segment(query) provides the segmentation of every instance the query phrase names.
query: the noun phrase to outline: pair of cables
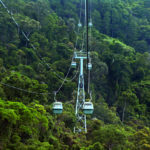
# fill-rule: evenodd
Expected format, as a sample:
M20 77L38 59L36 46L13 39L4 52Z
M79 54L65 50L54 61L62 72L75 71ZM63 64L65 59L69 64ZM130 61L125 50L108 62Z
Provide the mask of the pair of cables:
M40 58L41 61L45 63L43 64L46 64L47 67L52 70L57 77L62 80L62 83L56 91L55 93L57 94L61 89L63 87L64 83L68 81L69 82L70 80L70 82L74 80L76 77L78 73L78 69L76 72L73 78L69 80L67 80L69 74L71 69L71 63L70 66L66 75L65 78L63 78L58 74L56 72L51 66L47 63L46 62L42 56L38 53L37 54ZM31 47L37 52L36 48L35 47L27 36L23 30L21 30L19 25L13 16L13 13L10 12L8 8L4 3L2 0L0 0L0 2L2 5L6 10L11 17L16 26L17 26L18 30L20 30L22 34L26 40L26 41L30 43ZM15 88L14 89L26 92L33 94L43 94L41 95L48 94L54 94L52 93L42 93L34 92L23 89L7 84L6 84L2 82L0 82L3 85L11 88ZM76 42L75 49L76 49L78 41L78 37L76 34L77 39L76 37ZM79 30L78 28L78 32L79 34ZM72 58L73 60L73 57Z

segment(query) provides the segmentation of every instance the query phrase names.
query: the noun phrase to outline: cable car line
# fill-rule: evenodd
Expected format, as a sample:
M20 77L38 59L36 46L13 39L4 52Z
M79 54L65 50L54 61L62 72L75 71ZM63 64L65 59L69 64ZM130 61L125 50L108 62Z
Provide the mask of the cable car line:
M85 36L86 32L86 0L85 0L84 7L85 11L84 16L84 23L83 32L82 39L83 37L82 50L83 50L85 46L86 42Z
M89 26L91 29L92 25L92 17L90 20L90 25L89 22L88 16L89 18L88 9L89 9L88 4L88 0L85 0L85 11L84 28L83 35L84 49L83 49L78 52L76 52L75 58L80 60L80 71L78 85L77 97L75 111L76 119L76 123L74 127L74 133L87 132L86 117L86 115L90 115L93 113L94 109L94 107L92 101L92 94L90 90L90 71L92 68L91 60L89 52L89 36L88 31L89 33ZM87 68L87 82L88 86L87 91L88 89L88 94L90 94L90 99L88 102L85 97L84 82L84 60L87 60L86 64ZM86 37L85 34L85 30L86 32ZM91 14L91 11L90 12Z
M79 23L81 23L82 10L82 8L83 0L81 0L80 3L80 12ZM80 27L81 27L81 26L80 25Z
M90 53L91 49L91 44L92 30L93 23L92 22L92 0L90 0L90 12L89 17L90 15L90 20L89 24L88 24L90 29L89 30L89 42L88 45L89 43L89 48L88 49ZM91 98L91 93L90 88L90 84L91 78L90 80L91 76L90 78L91 74L92 65L91 62L91 58L89 58L88 69L88 94L90 94L90 100Z
M61 114L63 110L63 107L62 102L58 102L56 99L56 96L59 91L60 91L64 84L69 73L71 69L71 65L66 76L64 80L60 86L57 91L54 91L54 100L55 102L53 104L53 113L56 114Z
M49 69L51 69L59 79L64 80L64 78L63 78L59 75L58 75L54 69L47 63L46 62L43 58L39 53L37 53L37 49L35 47L31 42L29 38L27 36L23 30L21 30L22 35L24 36L26 40L30 43L31 47L36 51L37 55L40 57L41 61L43 61ZM2 0L0 0L0 2L7 11L16 25L19 29L19 26L14 17L13 16L13 15L6 6ZM75 78L73 77L72 79L68 80L66 78L66 81L71 81Z
M83 47L85 43L84 38L85 40L85 25L84 25L82 44L82 49L80 52L78 52L76 52L76 48L75 47L74 58L72 59L80 59L80 71L79 78L78 89L78 93L79 93L79 90L82 89L83 97L83 99L85 99L84 86L83 68L83 59L86 59L86 55L85 58L83 55L80 56L78 56L78 54L80 55L80 53L81 52L81 55L83 50ZM63 109L63 107L62 102L58 102L56 99L57 92L60 90L58 88L58 91L55 91L54 94L54 100L55 102L53 104L53 113L56 114L61 114ZM77 116L78 114L78 109L79 111L78 104L78 99L80 95L78 94L77 93L77 101L76 110L76 114L78 120L80 120L82 119L78 119L81 117L79 115L79 117ZM78 29L82 27L81 24L81 19L80 17L78 25ZM75 67L76 67L76 62L74 62L76 61L72 62L72 66ZM84 114L83 118L84 116L85 121L86 121L86 117ZM86 16L85 18L85 24L86 22ZM82 5L82 0L81 1L81 7ZM86 131L86 127L85 128L85 133ZM86 122L85 122L85 126L86 126ZM75 130L77 129L75 128L74 128ZM79 10L81 11L81 9ZM81 12L79 13L81 14ZM85 6L86 8L86 5Z
M16 89L17 90L22 91L26 93L34 94L43 95L52 95L54 93L41 93L30 91L20 88L14 86L1 82L0 83L1 84L10 88Z
M88 24L89 26L89 21L88 16L89 18L89 14L88 7L89 9L88 4L88 0L86 0L86 44L87 58L87 81L89 81L89 75L88 77L89 69L88 71L89 59L89 34L88 36L89 29L88 31L89 27ZM88 85L87 85L88 87L90 86ZM87 84L88 84L88 83L87 82Z
M88 0L86 0L86 43L87 57L87 65L88 67L89 57L89 47L88 43L89 45L89 40L88 35L89 37L88 32L88 27L89 21L88 17L89 17L88 4Z
M60 77L54 70L54 69L51 68L45 61L40 54L37 53L37 54L41 59L48 67L49 69L53 70L56 76L63 80L62 84L60 86L57 91L57 94L63 86L66 81L72 81L76 78L78 71L77 69L75 76L71 79L69 80L67 80L67 78L69 74L71 69L71 64L68 71L65 77L65 78ZM33 94L42 94L40 95L53 94L51 93L43 93L33 92L23 89L10 85L2 82L0 82L2 85L15 89L25 92ZM12 15L14 14L10 13L10 12L6 6L3 2L4 1L0 0L0 2L10 15L12 19L18 28L19 28L19 26L14 17ZM27 37L24 31L21 32L27 41L30 42L30 39ZM36 50L35 46L31 43L30 43L31 47L36 51Z
M81 22L82 12L82 8L83 0L80 0L80 14L78 15L80 15L78 24L78 28L81 28L82 26Z
M0 83L1 84L7 87L15 89L21 91L32 94L45 95L52 95L54 94L49 92L47 93L41 93L30 91L20 88L14 86L1 82ZM66 81L67 80L64 80L56 92L58 93L61 89ZM78 71L77 71L74 77L74 79L77 75ZM78 70L79 70L79 69L78 68ZM69 75L69 72L68 73ZM67 79L67 76L66 77Z
M86 115L90 115L93 113L94 109L93 103L91 102L92 100L92 94L90 90L90 71L92 68L91 60L89 52L89 28L90 26L90 31L91 33L92 22L91 11L91 7L90 10L90 23L89 20L89 5L88 0L85 0L85 19L82 37L82 48L79 52L75 51L77 50L78 40L78 35L77 36L74 51L74 55L73 55L71 63L66 75L65 78L63 78L57 74L55 70L47 63L45 61L41 54L37 53L37 50L23 30L21 30L22 35L25 37L26 41L28 41L30 45L35 51L39 57L41 61L42 62L47 65L49 69L50 69L55 73L58 78L62 80L62 82L59 87L53 94L54 94L54 99L53 108L53 113L56 114L61 114L63 110L63 106L62 102L57 101L56 97L58 93L62 88L66 81L72 81L72 79L70 80L67 79L71 70L72 66L76 68L76 63L73 59L79 59L80 61L80 71L78 83L78 88L76 104L75 113L77 120L75 127L74 128L74 132L83 132L81 131L87 132L86 117ZM84 81L84 60L86 60L87 58L87 74L88 94L90 94L90 99L88 102L85 98ZM32 91L30 91L16 87L2 82L0 82L3 85L14 89L33 94L48 95L53 93L40 93ZM19 25L16 21L12 14L3 2L4 1L0 0L0 2L10 15L12 19L18 28L19 30ZM81 22L81 18L82 14L81 15L82 5L82 0L79 2L81 2L80 17L78 25L78 33L79 35L80 29L82 26ZM77 69L76 73L73 79L75 78L79 69ZM80 125L77 124L78 122Z

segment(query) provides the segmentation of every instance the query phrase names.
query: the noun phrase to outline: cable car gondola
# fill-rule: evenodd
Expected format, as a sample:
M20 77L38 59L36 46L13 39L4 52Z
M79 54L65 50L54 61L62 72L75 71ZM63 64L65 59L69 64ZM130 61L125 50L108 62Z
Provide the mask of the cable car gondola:
M53 113L56 114L61 114L63 110L63 106L62 102L54 102L53 105Z
M77 65L78 64L74 61L72 61L71 66L71 67L75 69Z
M93 26L92 22L89 22L89 27L92 27Z
M94 108L94 107L92 102L84 102L83 107L83 111L85 115L89 115L93 114Z
M82 25L79 21L78 26L78 27L82 27Z
M88 63L88 70L91 70L92 68L92 64L90 63Z

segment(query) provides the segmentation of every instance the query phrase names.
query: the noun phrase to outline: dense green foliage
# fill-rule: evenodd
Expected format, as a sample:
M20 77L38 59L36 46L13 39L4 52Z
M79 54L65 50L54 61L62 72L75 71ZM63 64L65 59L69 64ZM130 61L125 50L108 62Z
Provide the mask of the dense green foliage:
M93 0L89 0L89 3L93 3L92 4L89 10L93 9L92 10L92 17L95 28L99 30L100 32L108 35L112 37L117 38L129 45L133 47L139 52L143 52L150 51L150 15L149 10L150 4L149 0ZM49 0L52 8L56 11L58 15L62 17L66 20L68 20L68 18L75 18L77 21L78 19L80 7L80 0L68 0L70 1L64 0ZM84 10L84 5L83 7L82 7ZM69 11L72 10L71 12Z
M149 0L93 0L92 5L92 15L94 27L92 29L92 35L90 43L93 67L91 75L91 86L93 94L93 100L95 107L94 114L88 117L88 133L73 134L73 129L75 122L74 108L75 104L77 87L77 79L72 81L66 82L58 94L56 98L64 103L64 109L63 114L56 116L52 113L52 104L54 100L53 91L57 90L62 82L55 73L64 79L70 65L72 55L76 42L76 24L78 24L78 20L80 5L80 0L74 0L4 0L9 9L21 28L17 28L11 17L4 8L0 4L0 150L97 150L150 150L150 51L150 4ZM22 30L24 31L31 42L26 41L22 34ZM72 78L76 72L72 69L69 75L68 80ZM41 61L41 55L44 60L52 69L51 69ZM12 86L23 89L19 90L11 87ZM79 45L82 40L79 34ZM36 50L32 48L31 43L35 46Z

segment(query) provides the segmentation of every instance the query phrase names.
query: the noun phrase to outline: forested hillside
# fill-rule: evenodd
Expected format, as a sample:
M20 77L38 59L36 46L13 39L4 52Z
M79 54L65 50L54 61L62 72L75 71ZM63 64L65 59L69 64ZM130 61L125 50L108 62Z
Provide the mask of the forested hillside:
M80 14L80 0L3 0L9 11L0 3L0 150L100 150L150 150L150 52L150 0L91 0L90 7L93 22L92 33L89 43L91 51L92 62L93 68L91 74L91 84L94 107L94 111L93 115L87 117L87 123L88 133L73 134L73 130L76 120L74 112L76 100L78 77L77 70L72 69L67 77L66 81L61 88L61 85L68 72L74 50L76 46L76 39L79 39L78 49L81 43L81 35L77 33L77 26ZM52 111L52 104L54 101L54 91L59 91L56 98L64 103L64 112L60 115L54 115ZM81 10L84 14L84 5Z
M93 22L94 22L94 27L100 31L101 33L106 34L112 37L117 38L136 49L136 51L143 53L143 52L150 51L150 44L149 46L150 40L150 12L149 14L150 1L148 0L92 0L94 1L90 1L91 5ZM66 0L50 0L52 10L53 9L60 16L66 20L68 20L68 18L73 18L77 20L78 20L79 12L79 8L80 0L69 0L69 2ZM84 4L82 7L84 12ZM69 11L72 10L71 12Z

